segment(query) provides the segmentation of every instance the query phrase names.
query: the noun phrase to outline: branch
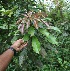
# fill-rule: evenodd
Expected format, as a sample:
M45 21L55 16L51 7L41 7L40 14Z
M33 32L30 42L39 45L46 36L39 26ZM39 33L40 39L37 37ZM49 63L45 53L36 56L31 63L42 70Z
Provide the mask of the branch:
M44 23L48 28L50 27L49 24L41 19L39 20Z

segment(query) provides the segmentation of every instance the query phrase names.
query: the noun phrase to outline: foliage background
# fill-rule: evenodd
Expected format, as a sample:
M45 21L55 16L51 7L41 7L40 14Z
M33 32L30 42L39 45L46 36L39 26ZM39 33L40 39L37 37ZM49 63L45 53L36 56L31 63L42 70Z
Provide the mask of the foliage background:
M40 0L39 0L39 4L38 2L37 4L35 0L22 0L24 1L16 0L1 0L0 3L0 54L4 52L4 51L8 49L8 48L12 43L14 41L18 39L23 37L23 36L19 34L21 33L17 31L17 25L15 24L17 20L21 17L22 17L21 14L25 13L27 10L27 12L29 11L33 11L38 12L40 10L44 11L48 14L48 18L49 18L53 19L49 22L51 22L53 26L57 26L61 31L63 33L58 33L51 30L52 31L48 31L52 34L56 36L59 43L59 45L58 46L54 45L53 45L50 43L45 39L44 40L44 36L38 33L36 36L37 36L41 44L42 44L40 54L36 54L33 50L31 46L31 42L29 40L29 43L27 47L23 50L21 52L17 53L18 54L14 57L13 58L6 71L70 71L70 7L69 9L70 3L65 2L64 0L54 1L54 3L56 6L55 8L52 8L52 6L49 7L50 12L46 7L50 6L48 5L46 5L42 3L44 2L40 3ZM2 12L1 10L5 11L3 9L3 8L7 10L11 10L12 8L16 7L16 9L10 12L7 14ZM57 5L58 1L60 3ZM12 12L12 15L11 13Z

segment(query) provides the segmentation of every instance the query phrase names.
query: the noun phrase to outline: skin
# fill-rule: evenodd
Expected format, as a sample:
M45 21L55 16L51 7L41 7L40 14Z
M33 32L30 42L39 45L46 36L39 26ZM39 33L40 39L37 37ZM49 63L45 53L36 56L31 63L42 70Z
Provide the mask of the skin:
M6 50L1 56L0 54L0 71L6 71L6 67L7 68L9 63L10 63L11 60L14 55L14 51L13 51L10 49ZM16 41L15 41L13 45L10 47L12 47L17 51L19 51L23 49L27 44L28 43L23 43L25 42L21 39L20 39Z

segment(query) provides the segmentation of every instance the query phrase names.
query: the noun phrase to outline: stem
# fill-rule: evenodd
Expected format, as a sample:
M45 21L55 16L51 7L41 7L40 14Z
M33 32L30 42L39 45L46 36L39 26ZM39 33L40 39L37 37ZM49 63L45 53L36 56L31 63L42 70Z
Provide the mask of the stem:
M50 27L49 24L41 19L39 20L44 23L47 27Z

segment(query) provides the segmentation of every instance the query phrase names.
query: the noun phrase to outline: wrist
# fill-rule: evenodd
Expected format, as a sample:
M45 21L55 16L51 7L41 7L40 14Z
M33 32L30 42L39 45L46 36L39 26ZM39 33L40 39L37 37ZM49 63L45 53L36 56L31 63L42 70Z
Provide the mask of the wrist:
M8 48L14 52L14 57L16 54L16 50L12 47Z
M16 46L14 44L10 46L12 47L12 48L16 50Z
M19 50L20 49L16 46L14 45L10 46L18 52Z

